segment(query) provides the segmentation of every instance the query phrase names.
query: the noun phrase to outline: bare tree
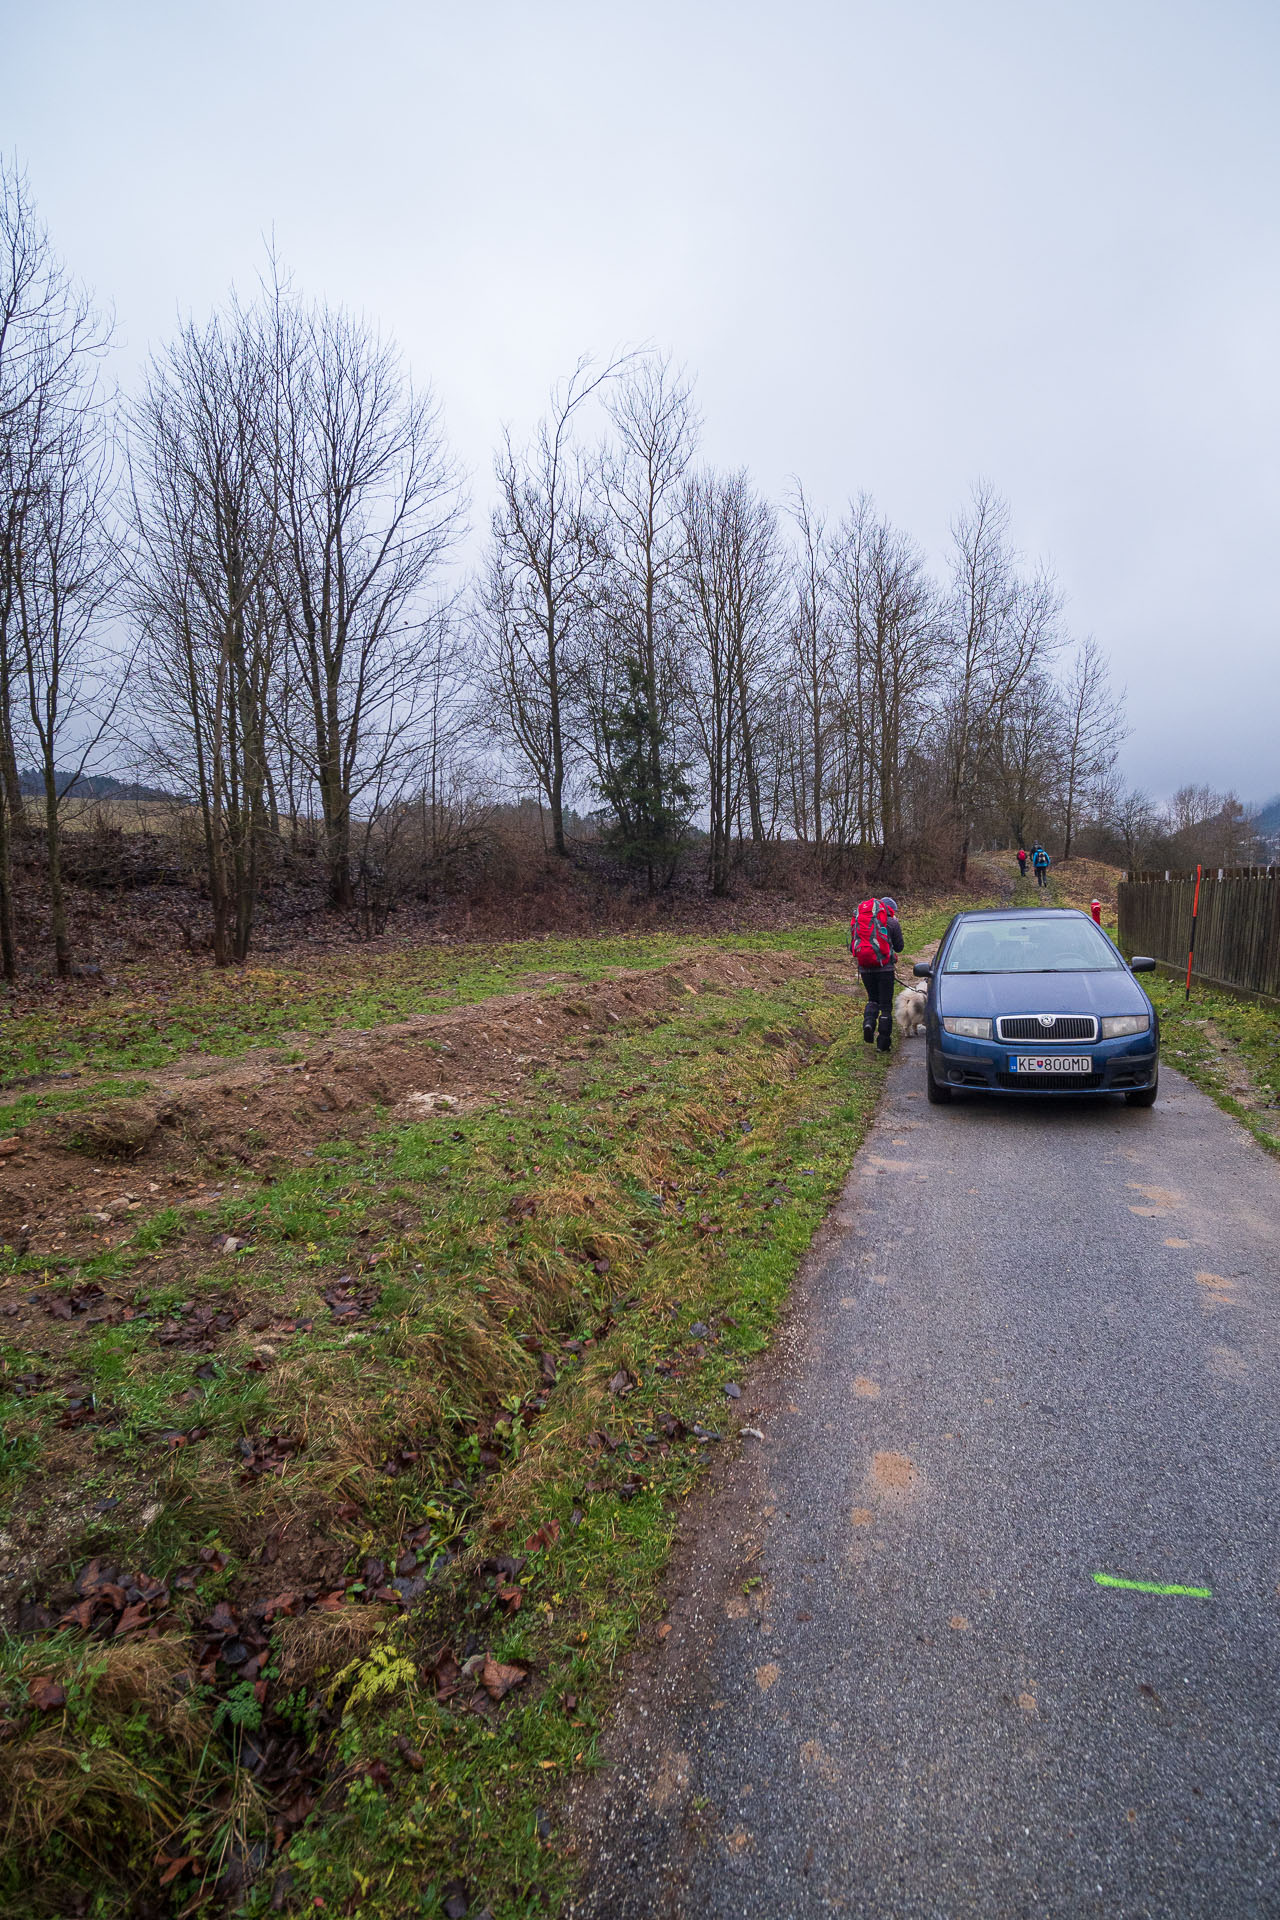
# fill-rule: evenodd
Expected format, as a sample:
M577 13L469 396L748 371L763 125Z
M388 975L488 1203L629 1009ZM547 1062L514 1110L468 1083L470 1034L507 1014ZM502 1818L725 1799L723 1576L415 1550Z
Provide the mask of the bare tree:
M68 450L67 425L89 401L92 365L110 342L110 322L98 313L89 295L70 278L37 214L24 173L0 159L0 970L7 980L16 977L16 953L10 847L12 827L24 817L14 734L29 706L29 688L25 688L25 647L37 609L29 604L24 628L20 586L22 565L30 567L34 553L47 553L49 490Z
M649 780L655 803L661 811L663 742L671 737L673 709L681 679L677 580L681 535L681 483L695 449L700 425L689 380L662 355L644 354L621 364L607 405L615 440L603 450L596 469L607 547L607 586L596 634L604 636L619 685L626 680L630 662L638 669L649 726Z
M1187 784L1173 795L1165 810L1163 822L1166 844L1166 858L1173 864L1188 867L1197 863L1224 867L1256 863L1266 849L1246 808L1234 792L1220 793L1206 785Z
M413 755L386 763L365 794L353 832L353 865L357 926L366 938L381 931L397 900L413 895L430 900L448 882L452 869L477 849L494 810L485 786L488 771L478 763L467 644L469 639L452 605L447 605L423 638L423 690Z
M865 493L853 503L833 544L832 571L834 603L843 640L844 709L858 735L856 758L862 782L857 811L864 830L888 860L901 848L906 824L905 768L918 749L931 716L930 702L942 657L942 634L934 589L918 550L907 536L877 515L873 501Z
M550 407L527 447L517 450L508 431L494 463L500 498L491 518L491 544L476 606L493 727L531 774L550 812L553 851L565 856L564 808L570 739L570 708L586 642L598 605L602 534L594 507L591 468L574 439L579 413L617 371L616 363L597 370L585 359L552 392Z
M969 507L953 523L953 562L947 621L950 670L945 705L945 742L951 822L957 845L957 871L964 876L990 745L1031 674L1050 659L1057 646L1061 599L1053 579L1041 569L1028 578L1021 575L1008 538L1008 508L985 481L975 487Z
M1123 721L1123 695L1116 695L1111 688L1108 663L1093 639L1088 637L1078 648L1061 689L1061 769L1060 778L1064 860L1069 858L1083 800L1114 768L1119 748L1128 731Z
M813 507L800 484L795 483L788 504L798 538L798 549L792 571L792 593L784 681L789 695L788 708L794 719L790 756L790 811L797 837L814 845L821 859L828 825L825 806L832 738L839 709L840 628L833 610L829 545L825 520Z
M275 455L279 473L281 602L308 726L307 743L322 814L329 898L335 906L352 905L351 851L353 810L366 790L412 756L424 685L423 638L438 615L435 586L459 532L462 510L460 486L432 392L414 390L396 350L360 319L323 305L305 307L275 282L272 305L277 371Z
M17 661L25 693L23 723L36 757L42 781L52 932L57 973L65 978L71 971L71 951L62 868L60 803L76 784L111 725L119 694L110 690L110 668L101 628L118 578L117 546L109 520L113 478L110 440L102 409L89 383L64 391L55 423L51 422L30 469L33 481L15 557Z
M217 965L246 958L256 909L260 864L277 818L268 759L285 617L275 586L278 502L273 426L275 381L271 339L256 318L233 307L227 318L214 317L203 330L189 324L154 363L133 416L133 491L139 548L130 597L146 642L151 756L199 802Z
M1126 869L1131 872L1139 870L1156 831L1156 813L1148 794L1140 788L1124 786L1116 792L1108 812L1109 823L1123 844Z
M685 626L689 636L692 729L705 770L709 828L709 878L714 894L728 890L734 832L741 835L744 805L754 838L763 838L759 787L751 798L760 765L758 742L764 723L763 711L775 679L776 654L786 615L786 568L773 509L754 492L744 471L729 475L699 474L685 484L682 513Z
M423 650L424 686L419 749L413 760L414 794L427 889L474 838L492 810L484 794L487 772L477 760L477 728L472 707L473 668L466 633L455 606L444 608Z
M1019 695L991 730L983 764L988 787L987 815L998 836L998 843L1024 846L1047 833L1061 759L1062 702L1059 688L1046 670L1037 668L1023 679Z

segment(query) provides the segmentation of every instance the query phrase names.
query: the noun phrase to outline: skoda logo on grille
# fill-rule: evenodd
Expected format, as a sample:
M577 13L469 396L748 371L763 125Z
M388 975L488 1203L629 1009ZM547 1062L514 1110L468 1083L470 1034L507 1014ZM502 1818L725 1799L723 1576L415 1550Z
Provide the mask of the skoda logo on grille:
M1045 1028L1050 1028L1056 1025L1056 1016L1042 1014L1038 1014L1037 1018L1040 1025Z

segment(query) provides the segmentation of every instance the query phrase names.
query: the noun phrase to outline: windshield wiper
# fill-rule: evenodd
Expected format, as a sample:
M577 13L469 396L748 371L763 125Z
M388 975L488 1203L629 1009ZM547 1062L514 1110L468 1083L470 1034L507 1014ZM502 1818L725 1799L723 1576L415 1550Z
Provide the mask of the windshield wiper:
M1074 967L1038 967L1036 968L1000 969L989 968L973 969L947 968L944 977L960 976L977 977L985 975L995 977L1028 977L1046 974L1072 974L1099 971L1119 970L1112 968Z

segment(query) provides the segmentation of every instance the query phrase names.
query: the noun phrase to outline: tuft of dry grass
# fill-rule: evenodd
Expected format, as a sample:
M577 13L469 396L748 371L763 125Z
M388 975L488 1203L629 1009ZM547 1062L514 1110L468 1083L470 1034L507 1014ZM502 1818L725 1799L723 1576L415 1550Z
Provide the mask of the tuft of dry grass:
M365 1653L385 1630L393 1610L372 1603L363 1607L348 1606L337 1609L313 1609L295 1618L281 1621L277 1627L273 1657L285 1690L312 1689Z
M192 1782L209 1758L215 1734L210 1713L190 1684L189 1650L178 1635L100 1643L68 1634L33 1643L6 1642L0 1649L0 1670L17 1734L0 1741L0 1856L21 1875L32 1912L60 1913L76 1867L89 1859L105 1884L118 1888L121 1912L128 1911L129 1890L153 1876L156 1852L180 1832L192 1812ZM41 1680L64 1690L65 1702L51 1708L36 1703L48 1697ZM206 1767L211 1790L223 1775L216 1763Z

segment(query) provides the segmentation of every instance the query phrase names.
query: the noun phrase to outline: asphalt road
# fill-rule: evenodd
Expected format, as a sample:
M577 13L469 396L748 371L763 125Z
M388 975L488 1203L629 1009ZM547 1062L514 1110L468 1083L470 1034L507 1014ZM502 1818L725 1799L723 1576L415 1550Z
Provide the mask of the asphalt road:
M671 1634L636 1660L604 1770L574 1814L590 1870L575 1913L596 1920L748 1916L1077 1917L1280 1915L1280 1504L1280 1167L1211 1102L1166 1068L1157 1108L966 1103L933 1110L924 1101L922 1040L895 1058L881 1115L857 1161L825 1247L811 1261L780 1349L749 1387L746 1420L763 1428L694 1516L672 1578ZM1100 1586L1094 1575L1212 1589L1209 1599Z

